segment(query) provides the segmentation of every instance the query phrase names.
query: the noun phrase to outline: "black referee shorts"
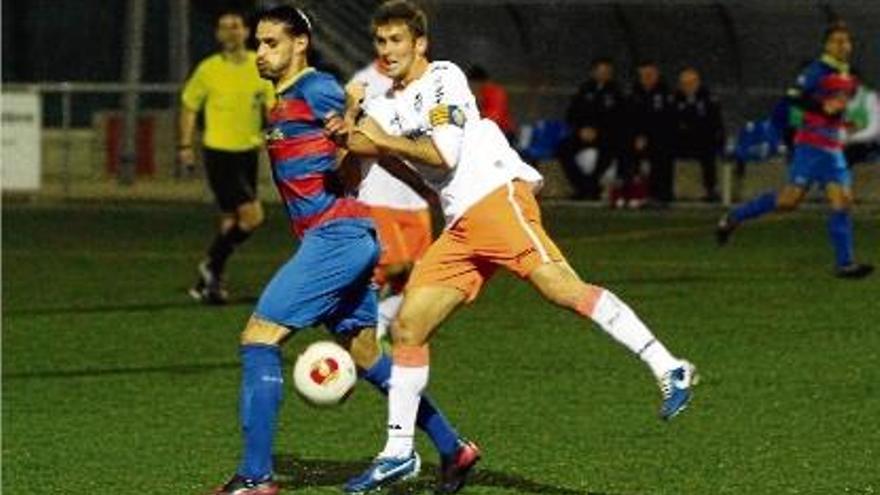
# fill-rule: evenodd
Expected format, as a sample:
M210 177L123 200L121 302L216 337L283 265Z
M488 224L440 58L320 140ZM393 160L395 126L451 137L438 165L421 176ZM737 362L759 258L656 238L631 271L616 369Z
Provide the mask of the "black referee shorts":
M257 197L257 189L258 149L239 152L224 151L205 148L203 153L208 182L222 212L235 212L237 208L243 204L254 201Z

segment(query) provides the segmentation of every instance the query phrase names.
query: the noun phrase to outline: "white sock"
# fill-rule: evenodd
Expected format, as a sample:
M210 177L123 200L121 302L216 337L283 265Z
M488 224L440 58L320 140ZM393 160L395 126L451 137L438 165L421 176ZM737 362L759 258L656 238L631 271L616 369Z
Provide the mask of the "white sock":
M420 395L427 385L429 373L429 365L416 367L392 365L388 396L388 438L384 449L378 456L383 457L405 457L410 455L414 447L414 440L415 426L420 399Z
M377 339L381 340L387 335L389 327L396 317L402 304L403 298L402 294L394 294L382 300L378 305L378 318L376 331L377 333Z
M601 328L615 340L622 344L639 357L649 366L655 377L659 379L667 372L680 366L680 361L670 354L663 344L659 341L633 311L632 309L608 290L603 290L594 307L591 317Z

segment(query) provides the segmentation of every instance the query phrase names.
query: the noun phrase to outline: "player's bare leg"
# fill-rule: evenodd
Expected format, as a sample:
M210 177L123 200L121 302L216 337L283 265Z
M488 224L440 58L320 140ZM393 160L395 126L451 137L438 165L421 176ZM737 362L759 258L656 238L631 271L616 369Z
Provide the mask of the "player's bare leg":
M854 260L852 219L849 212L853 201L852 193L850 188L836 183L831 183L826 186L826 194L831 210L828 227L830 236L835 253L836 265L835 273L838 277L854 279L864 278L874 271L873 265L858 263Z
M669 419L683 410L690 399L690 385L696 381L695 368L688 362L675 358L638 317L632 309L609 290L583 282L565 261L541 265L529 275L529 281L547 300L592 320L616 341L624 346L646 363L660 384L664 402L659 413L662 419Z
M401 309L391 328L392 340L392 361L388 406L388 437L385 447L368 470L346 483L345 490L349 493L364 493L378 488L386 484L413 476L417 473L421 462L414 448L414 430L420 411L422 393L427 385L429 373L429 353L428 342L435 329L466 301L465 294L455 288L439 286L421 286L407 289ZM471 443L463 441L448 464L444 458L444 470L438 490L443 493L454 493L462 487L467 473L479 459L479 449Z
M381 340L385 339L388 334L390 326L399 312L403 302L403 289L408 279L413 267L412 261L405 263L400 263L390 264L382 268L387 294L379 301L379 310L377 326L377 339Z
M758 217L771 212L788 212L796 209L806 196L807 190L803 187L792 184L788 184L778 192L769 192L761 195L723 215L716 225L716 238L719 245L725 245L732 234L741 223Z

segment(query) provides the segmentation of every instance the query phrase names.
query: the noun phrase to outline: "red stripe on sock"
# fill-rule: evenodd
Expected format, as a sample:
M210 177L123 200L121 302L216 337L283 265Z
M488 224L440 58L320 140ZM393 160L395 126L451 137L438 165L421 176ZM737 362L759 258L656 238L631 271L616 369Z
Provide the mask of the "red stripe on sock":
M580 314L586 317L592 317L596 305L599 299L605 290L601 287L593 285L586 285L585 293L581 296L580 300L575 307L575 310Z
M429 346L425 344L419 346L395 344L392 350L392 360L395 365L410 367L419 367L428 366L429 362Z

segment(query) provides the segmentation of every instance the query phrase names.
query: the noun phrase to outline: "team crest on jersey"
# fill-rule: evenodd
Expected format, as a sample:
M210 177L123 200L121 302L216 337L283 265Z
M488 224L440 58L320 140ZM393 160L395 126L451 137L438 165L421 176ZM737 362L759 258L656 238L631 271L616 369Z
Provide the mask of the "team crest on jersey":
M285 138L284 134L282 130L278 128L275 128L270 131L265 133L265 140L268 142L272 142L282 140Z
M445 125L454 125L463 128L466 122L466 116L464 112L460 107L453 105L438 105L431 109L429 113L430 122L432 127L437 127Z

